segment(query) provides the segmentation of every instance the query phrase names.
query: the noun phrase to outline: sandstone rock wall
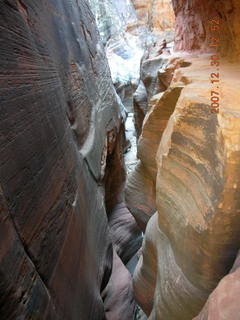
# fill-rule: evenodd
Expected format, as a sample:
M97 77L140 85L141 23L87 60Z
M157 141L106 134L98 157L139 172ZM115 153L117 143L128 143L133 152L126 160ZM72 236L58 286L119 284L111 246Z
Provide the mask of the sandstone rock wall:
M90 4L94 14L105 48L111 72L112 79L117 92L122 101L123 104L127 111L132 112L133 106L133 94L137 86L139 78L140 62L143 52L143 46L146 36L146 28L140 25L134 8L131 0L90 0Z
M209 84L207 76L209 68L209 58L192 58L188 56L184 67L177 69L169 89L158 97L158 105L163 106L161 112L155 114L155 121L159 121L170 104L163 101L167 92L174 89L181 88L180 95L175 91L176 104L175 109L168 122L163 135L159 125L155 126L154 135L159 135L156 159L157 172L156 187L156 202L157 212L151 219L147 226L142 258L139 263L134 278L134 286L136 298L150 319L191 319L198 314L209 295L221 279L230 270L240 245L238 234L240 226L238 192L240 174L239 149L240 133L239 122L240 118L239 101L239 80L240 70L239 65L232 65L222 60L222 69L221 106L219 115L211 114L209 106ZM153 115L152 109L146 117L142 134L144 138L144 130ZM149 162L150 149L142 148L146 151L145 156ZM234 78L234 88L231 84ZM153 155L156 148L152 148Z
M122 158L122 116L117 97L111 81L109 67L97 32L94 18L85 0L66 1L2 0L0 4L0 210L1 243L0 248L0 316L1 320L30 319L42 320L47 319L69 320L73 319L104 320L106 308L109 309L107 319L129 319L129 314L133 313L134 306L128 272L119 260L113 250L106 211L105 201L109 212L116 205L124 178L124 168ZM121 285L107 290L107 298L104 289L110 286L115 273L122 270L125 281ZM115 304L112 293L116 296L122 292L126 292L120 300L130 307L128 313L124 315ZM116 175L115 182L109 177L110 173Z
M221 320L228 319L235 320L239 320L240 308L239 302L240 288L239 282L240 276L240 256L239 253L233 267L228 275L225 276L220 282L217 287L212 293L209 298L202 312L195 318L192 320L215 320L213 319Z
M184 1L172 0L173 6L176 17L175 44L175 49L178 50L190 51L197 50L204 52L213 50L209 45L212 37L214 37L212 30L210 26L210 21L212 18L219 19L219 25L221 29L220 36L216 36L221 40L221 52L225 55L239 55L240 51L240 25L239 20L240 4L238 0L231 0L227 1L221 0L216 1L214 0L190 0Z
M151 320L170 319L178 320L205 319L235 319L239 317L238 283L239 278L238 269L228 275L239 249L240 208L238 199L240 178L240 163L239 159L240 141L240 110L239 89L240 69L238 60L233 58L229 64L229 56L236 58L239 54L239 26L237 21L240 11L238 1L177 1L172 2L176 16L175 50L196 54L174 53L174 59L179 58L181 62L172 67L171 72L162 73L173 60L170 56L167 63L160 65L165 54L157 58L147 57L143 63L141 75L147 94L147 114L144 119L138 145L139 164L129 178L126 190L126 202L142 230L146 228L143 252L134 275L134 291L136 299ZM211 51L209 44L213 33L209 26L211 18L218 17L220 25L220 50L223 57L228 56L220 62L221 81L218 88L221 102L220 112L216 115L210 112L211 90L214 90L209 80L211 70L210 55L206 54ZM223 292L229 289L228 296ZM203 312L199 313L206 302ZM147 72L143 72L147 65ZM164 83L164 79L171 80Z
M119 35L126 31L132 31L139 26L138 20L134 9L132 4L130 0L91 0L89 1L92 10L96 19L97 24L100 32L101 38L105 44L112 36L114 38Z
M172 30L174 28L175 18L171 2L170 0L151 0L147 1L141 0L132 0L138 16L139 20L142 25L146 25L154 32L159 32L168 30Z
M137 104L136 98L139 90L135 94L135 127L137 124L137 131L139 135L137 156L139 161L135 169L128 178L125 193L125 199L128 207L138 223L142 230L145 230L148 220L156 212L156 184L157 168L155 159L161 138L168 121L175 108L176 103L181 91L182 86L167 90L172 78L174 70L180 67L184 62L178 58L172 58L168 55L164 56L150 57L142 61L142 70L141 72L142 86L145 90L147 98L144 100L146 107L136 108L141 102ZM142 122L139 121L141 115ZM138 95L139 99L142 97Z

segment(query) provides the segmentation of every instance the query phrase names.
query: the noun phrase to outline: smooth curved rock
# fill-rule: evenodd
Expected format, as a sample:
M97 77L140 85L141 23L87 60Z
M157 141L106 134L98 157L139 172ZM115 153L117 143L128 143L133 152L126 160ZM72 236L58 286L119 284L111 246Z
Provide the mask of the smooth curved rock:
M134 290L136 299L151 320L163 319L190 320L197 316L205 303L210 293L219 285L210 297L207 305L198 319L220 319L224 315L226 319L237 318L238 312L236 299L239 289L237 284L232 282L239 278L238 271L224 278L229 272L240 246L239 237L240 220L239 215L240 210L238 198L240 179L240 117L239 82L240 74L239 63L229 64L227 59L220 62L221 81L217 88L221 101L219 114L210 113L211 97L211 90L215 90L209 79L211 71L210 55L195 55L195 57L185 56L187 63L176 70L170 86L165 93L173 89L182 88L174 110L162 130L160 123L162 112L156 113L151 122L151 109L147 114L139 141L138 152L142 167L147 171L146 177L156 178L156 203L157 213L152 217L147 225L142 257L139 261L134 277ZM203 53L216 51L210 47L210 39L213 35L210 24L212 18L219 18L221 46L219 50L223 56L232 57L239 56L240 30L238 17L240 12L239 2L235 1L178 1L173 1L176 19L175 50ZM143 225L150 213L146 210L138 211L143 202L148 204L146 193L153 195L154 191L151 185L136 189L139 177L132 184L130 176L127 189L127 202L139 225ZM148 61L155 60L156 65L146 78L145 84L148 88L148 100L161 89L154 73L160 64L159 58L149 56ZM154 131L155 139L146 131L146 141L149 145L143 145L141 140L148 125L149 132L154 121L158 124ZM219 302L227 288L232 288L232 292L220 307ZM162 94L151 99L161 102ZM144 199L140 203L135 199Z
M156 212L151 218L147 225L146 234L143 247L143 254L136 268L134 276L134 294L136 299L144 311L147 315L149 320L162 319L192 319L192 314L195 309L200 309L204 302L207 298L207 294L204 295L199 289L195 288L185 276L177 264L169 240L158 227L158 215Z
M137 155L140 160L135 169L128 178L125 193L125 197L126 203L129 209L134 216L141 229L144 230L149 219L156 210L156 199L155 188L157 172L157 167L155 159L156 155L161 139L164 130L170 117L174 110L183 85L181 83L179 87L171 88L152 97L148 105L148 112L144 118L142 130L138 143L138 148ZM182 59L173 58L169 61L165 68L161 72L161 79L164 79L169 86L175 68L176 69L185 64ZM158 60L156 60L151 69L153 69ZM153 91L149 88L149 97Z
M131 275L126 269L123 263L114 250L113 261L113 267L111 277L109 282L105 290L103 291L102 296L104 303L106 320L126 320L133 319L133 314L134 316L136 306L133 298L132 283Z
M114 247L116 252L123 262L126 265L132 257L137 253L141 246L142 242L142 237L141 232L137 225L135 220L123 202L116 204L113 210L109 216L109 221L110 233Z
M125 198L126 204L129 210L136 220L138 225L142 231L145 231L146 226L149 219L154 213L156 210L156 192L154 183L148 173L140 162L138 162L134 170L130 173L128 178L125 193Z
M133 106L135 127L137 136L137 140L139 138L142 130L143 121L146 115L149 108L148 103L154 95L160 92L165 91L170 84L175 66L174 62L168 66L169 56L161 57L158 53L156 48L150 47L145 53L141 61L141 68L140 81L136 90L133 96ZM170 68L173 66L173 69Z
M136 91L133 96L133 100L134 118L134 122L136 133L136 138L138 139L140 135L142 130L142 126L144 118L147 112L148 106L147 94L146 89L142 81L140 79L140 82Z
M240 181L240 146L239 142L240 132L239 126L240 114L239 104L240 69L222 60L221 108L218 115L210 113L209 83L206 75L209 71L209 55L202 59L187 57L193 63L190 67L177 69L169 89L183 87L174 111L169 120L161 140L156 157L158 173L156 183L156 200L158 212L158 218L147 227L146 236L146 244L153 234L158 234L151 243L151 248L143 248L143 257L148 257L151 252L155 252L154 262L149 259L143 259L143 263L138 266L134 279L135 294L140 305L148 315L150 319L173 319L186 320L191 319L198 314L208 296L231 267L239 247L240 210L238 196ZM148 298L146 302L141 296L141 283L144 283ZM154 272L156 281L152 282Z
M105 54L100 41L93 16L86 1L63 1L5 0L0 2L0 38L1 42L0 55L0 173L1 242L0 255L0 316L2 320L33 319L102 320L105 316L104 304L101 295L111 276L113 253L105 205L105 201L114 206L116 202L116 190L120 190L124 177L121 140L122 130L122 114L112 82ZM109 161L113 155L112 172L119 172L114 185L106 180L109 173ZM107 201L105 197L105 186L111 186L115 198ZM118 150L118 160L114 158L114 149Z
M217 287L210 296L203 310L194 320L226 320L224 319L239 320L240 310L239 298L240 294L240 256L239 254L229 275L225 276L220 282Z

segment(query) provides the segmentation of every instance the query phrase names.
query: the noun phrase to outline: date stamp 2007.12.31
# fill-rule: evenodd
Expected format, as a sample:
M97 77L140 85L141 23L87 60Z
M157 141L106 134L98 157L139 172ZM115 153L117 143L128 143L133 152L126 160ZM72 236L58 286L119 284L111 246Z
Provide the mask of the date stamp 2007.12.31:
M220 18L216 17L210 20L210 26L209 24L210 32L210 40L209 47L214 50L215 53L211 55L210 62L211 69L210 78L210 83L211 87L210 94L210 109L212 113L219 113L220 103L220 69L220 59L221 37L221 22Z

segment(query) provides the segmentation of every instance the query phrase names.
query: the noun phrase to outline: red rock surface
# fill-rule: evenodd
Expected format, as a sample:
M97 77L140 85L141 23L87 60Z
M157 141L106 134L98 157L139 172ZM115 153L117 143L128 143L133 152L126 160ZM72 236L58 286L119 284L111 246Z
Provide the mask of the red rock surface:
M110 233L113 244L116 251L118 255L126 265L130 259L135 255L141 246L142 242L142 236L141 231L138 227L135 220L127 208L124 202L121 202L116 205L113 210L109 216L109 221Z
M182 87L166 90L170 83L173 75L174 70L185 64L182 60L177 58L171 58L167 55L163 57L155 57L143 60L141 76L148 98L147 105L148 111L143 121L141 130L139 124L138 129L141 133L138 142L138 149L137 154L139 162L132 173L128 177L125 193L125 197L126 203L129 209L134 216L140 228L144 231L147 223L150 218L156 211L156 184L157 168L155 159L156 155L162 135L169 119L174 110L178 98ZM135 107L135 119L139 119L140 112ZM137 105L135 100L135 106Z
M146 25L154 32L160 32L168 30L172 30L174 26L175 20L174 14L171 2L170 0L157 0L151 1L147 0L131 0L136 10L137 15L139 20L142 25Z
M220 22L219 24L221 29L220 36L216 36L221 40L221 50L223 54L234 55L239 55L240 51L240 24L239 20L240 4L238 0L230 0L226 1L222 0L214 1L216 0L185 0L187 1L172 0L173 6L176 17L175 44L175 50L191 51L198 50L198 51L207 52L212 50L209 45L210 41L213 36L212 30L210 27L210 20L213 18L217 18Z
M143 248L143 256L138 265L134 277L134 292L137 300L150 319L167 319L190 320L198 314L206 301L209 295L228 272L234 260L239 247L240 208L238 198L240 175L239 141L240 134L239 121L240 117L239 100L239 79L240 69L238 64L231 64L225 60L221 61L222 74L221 97L221 107L218 115L212 114L209 109L209 81L206 75L209 71L209 62L210 56L192 57L188 55L186 59L192 63L188 67L177 69L168 90L159 96L159 101L155 106L155 119L150 120L154 115L154 111L150 110L145 120L145 126L160 120L164 110L170 103L164 103L165 96L171 89L183 87L174 109L162 134L160 125L156 126L151 136L157 135L161 137L155 160L157 170L156 187L156 200L157 212L150 220L147 226ZM233 295L226 301L232 311L238 307L234 298L239 289L232 283L238 278L238 274L229 278L229 285L233 290ZM145 147L145 161L149 160L150 148ZM227 279L220 288L220 293L228 286ZM213 297L212 305L217 301ZM163 107L161 112L161 102Z
M173 0L176 19L175 50L186 51L191 54L178 55L185 58L186 63L176 70L170 86L164 93L156 94L159 88L156 84L155 72L160 64L156 64L155 68L149 72L147 79L148 111L144 120L138 147L140 164L129 179L126 192L127 204L141 227L146 224L147 218L153 215L147 223L142 256L139 261L134 276L134 293L136 299L150 320L190 320L197 316L205 304L204 309L196 319L205 320L240 319L239 302L239 271L237 263L229 275L229 271L239 249L240 208L238 199L240 172L239 148L240 144L239 62L235 58L239 56L240 30L238 17L240 12L239 1L205 1L191 0L181 1ZM211 114L209 110L211 101L211 85L209 78L211 72L210 55L206 54L211 50L209 44L212 33L209 29L210 18L218 17L221 25L220 39L221 43L221 54L226 57L220 64L221 81L219 91L221 99L221 107L218 115ZM180 95L175 92L176 104L172 109L170 101L164 101L168 93L174 89L181 89ZM154 191L157 211L154 215L154 206L149 211L149 204L154 202ZM150 184L149 179L155 177L156 183ZM145 170L144 180L139 178ZM152 91L157 95L152 98Z
M104 303L106 319L109 320L128 320L133 319L133 315L135 310L135 302L133 296L132 285L132 281L130 273L126 269L123 263L114 250L113 259L113 267L111 277L109 282L106 288L103 292L102 295Z
M113 207L117 200L117 196L124 178L121 144L122 121L120 110L113 87L104 51L100 43L93 16L85 0L75 2L65 1L5 0L0 2L0 202L0 235L1 239L0 254L0 320L31 319L42 320L46 319L73 320L102 320L105 316L104 304L101 295L111 276L113 252L105 206ZM109 173L118 175L114 184L109 177ZM113 167L109 170L109 161Z
M239 301L240 293L240 254L239 254L232 269L230 273L221 280L217 287L210 296L201 314L192 320L227 320L229 319L234 320L238 320L240 315L240 305Z

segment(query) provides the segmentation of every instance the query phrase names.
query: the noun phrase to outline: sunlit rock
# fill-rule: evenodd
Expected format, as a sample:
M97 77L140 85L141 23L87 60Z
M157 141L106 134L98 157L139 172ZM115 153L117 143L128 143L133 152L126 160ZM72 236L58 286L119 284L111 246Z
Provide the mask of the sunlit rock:
M172 30L174 28L175 18L171 2L170 0L158 0L154 1L136 0L132 0L137 13L137 15L142 25L147 25L152 31L157 33L168 30Z
M220 92L221 104L219 114L210 113L210 92L211 88L208 77L210 56L191 58L187 56L192 65L177 70L168 91L183 86L173 112L162 135L156 157L157 172L156 187L156 200L157 212L147 226L145 244L143 250L143 257L140 261L134 279L135 295L141 306L151 319L173 319L186 320L191 319L199 313L208 296L217 285L223 276L227 274L232 265L239 247L240 209L238 198L240 179L240 131L239 127L240 115L240 102L238 93L240 88L240 70L238 65L232 65L225 61L221 63L222 79ZM149 159L150 150L144 155ZM148 292L144 299L143 292ZM145 289L141 291L143 284Z
M224 319L239 320L240 308L239 300L240 292L240 256L238 253L238 256L234 264L234 265L229 274L224 277L219 283L216 289L212 293L209 298L202 312L195 318L192 320L226 320Z
M174 110L183 85L163 91L169 86L175 69L179 68L184 64L182 59L176 58L171 58L167 57L147 60L142 62L142 76L143 82L146 87L147 98L151 101L147 104L148 112L142 110L146 112L142 125L140 123L138 129L141 133L138 142L138 149L137 154L139 162L134 171L129 175L125 192L125 197L126 203L129 209L134 216L142 230L144 230L149 219L156 212L156 196L155 192L156 188L157 165L155 159L156 155L161 139L164 130L170 117ZM135 117L136 119L140 113L139 110L136 110ZM136 101L134 105L136 109Z
M210 51L213 49L209 45L213 38L217 38L216 42L220 41L221 52L226 55L237 56L240 52L240 24L239 20L240 4L238 0L221 1L209 0L188 0L184 1L172 0L173 6L176 17L175 42L175 50L191 51L195 51L195 50L203 52ZM213 18L216 22L212 24L216 28L216 24L219 26L220 34L214 35L211 27L211 21Z

